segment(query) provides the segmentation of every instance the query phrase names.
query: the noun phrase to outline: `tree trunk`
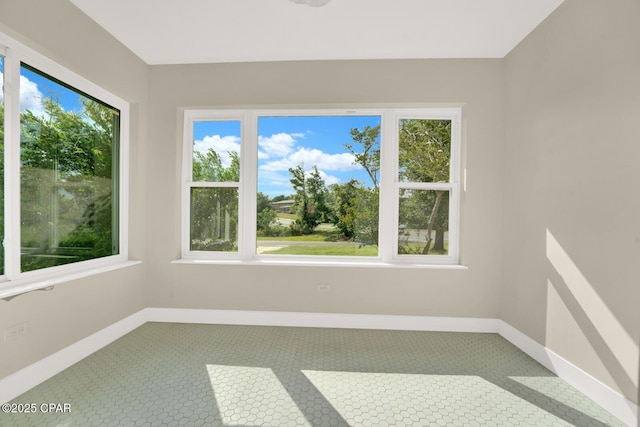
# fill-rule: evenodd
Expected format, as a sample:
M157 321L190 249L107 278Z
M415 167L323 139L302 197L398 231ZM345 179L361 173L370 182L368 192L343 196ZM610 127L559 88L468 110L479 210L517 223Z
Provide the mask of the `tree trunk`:
M433 249L435 251L440 251L444 252L445 251L444 244L444 230L442 229L436 229L436 234Z
M426 233L426 242L422 252L422 254L427 255L430 249L431 243L433 240L431 236L434 227L436 216L438 212L441 200L444 193L443 191L436 191L436 198L432 210L428 226Z

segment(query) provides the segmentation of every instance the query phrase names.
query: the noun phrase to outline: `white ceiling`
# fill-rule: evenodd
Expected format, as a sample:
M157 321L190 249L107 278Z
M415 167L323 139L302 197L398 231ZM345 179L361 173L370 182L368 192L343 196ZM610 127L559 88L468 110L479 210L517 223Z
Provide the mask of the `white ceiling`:
M295 60L435 58L502 58L565 0L332 0L322 7L314 7L291 0L70 0L78 7L148 64L173 64Z

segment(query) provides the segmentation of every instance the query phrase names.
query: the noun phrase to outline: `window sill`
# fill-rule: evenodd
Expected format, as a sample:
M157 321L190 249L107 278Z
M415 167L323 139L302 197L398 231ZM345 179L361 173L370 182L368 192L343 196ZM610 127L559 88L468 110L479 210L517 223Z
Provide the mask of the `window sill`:
M402 262L386 262L378 260L371 261L361 260L350 260L346 261L330 260L296 260L289 258L280 260L270 259L253 259L249 260L231 259L188 259L182 258L171 262L175 264L202 265L226 265L249 266L285 266L322 267L349 267L372 268L411 268L432 269L455 270L467 270L469 266L457 264L435 264Z
M141 264L141 261L128 260L115 263L70 273L68 272L54 276L41 276L37 278L21 279L10 281L0 282L0 299L8 300L25 293L37 290L43 290L48 289L60 284L75 280L100 274L111 271L129 267L136 265Z

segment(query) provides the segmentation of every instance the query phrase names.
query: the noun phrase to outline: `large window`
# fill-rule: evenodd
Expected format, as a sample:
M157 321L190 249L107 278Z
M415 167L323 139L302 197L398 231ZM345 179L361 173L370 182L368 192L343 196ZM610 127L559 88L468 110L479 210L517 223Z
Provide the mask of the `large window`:
M185 114L183 258L194 260L233 260L265 262L296 262L458 264L460 109L366 110L348 111L323 110L313 111L241 111L187 110Z
M0 45L0 81L4 84L0 102L0 148L2 152L1 189L3 208L1 217L3 249L1 267L5 282L41 276L48 272L61 274L126 260L126 250L123 246L123 235L126 225L122 219L123 184L121 167L125 137L127 104L93 84L0 34L0 41L9 47Z

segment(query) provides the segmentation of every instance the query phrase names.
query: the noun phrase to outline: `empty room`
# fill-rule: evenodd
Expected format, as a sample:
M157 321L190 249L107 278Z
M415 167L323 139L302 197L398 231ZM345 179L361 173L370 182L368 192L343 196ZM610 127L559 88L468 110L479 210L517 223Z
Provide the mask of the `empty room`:
M2 148L0 302L0 426L164 425L267 426L540 426L640 426L640 72L640 2L636 0L180 0L0 0L0 144Z

